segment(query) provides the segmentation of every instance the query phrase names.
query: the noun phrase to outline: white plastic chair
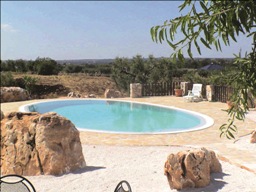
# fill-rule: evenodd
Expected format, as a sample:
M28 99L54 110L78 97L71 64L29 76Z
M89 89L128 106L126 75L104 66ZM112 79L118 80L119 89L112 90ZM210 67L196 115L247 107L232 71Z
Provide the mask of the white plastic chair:
M187 101L193 102L194 101L201 101L202 99L202 84L193 84L193 86L192 90L190 90L188 91L188 95L184 96L183 98Z

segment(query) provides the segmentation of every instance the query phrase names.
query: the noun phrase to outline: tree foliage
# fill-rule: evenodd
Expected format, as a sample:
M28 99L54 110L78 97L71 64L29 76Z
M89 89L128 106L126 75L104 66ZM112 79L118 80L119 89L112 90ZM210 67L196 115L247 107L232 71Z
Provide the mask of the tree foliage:
M119 88L128 91L130 83L151 83L166 82L171 81L174 75L176 70L176 66L171 60L171 59L164 58L158 59L154 58L151 54L147 59L142 58L142 56L138 55L131 59L123 58L116 58L112 66L112 77L113 79L116 83Z
M185 60L183 52L187 52L190 58L193 58L192 49L194 48L201 55L202 47L209 49L215 48L218 52L222 50L223 42L225 46L229 46L231 41L237 41L237 37L243 34L252 39L252 51L242 58L241 54L236 56L234 64L239 69L239 73L230 74L228 84L234 87L235 91L231 99L234 105L231 109L227 110L230 117L227 123L220 126L221 136L224 135L228 138L234 138L233 133L237 131L237 128L234 123L235 119L242 120L245 118L245 113L249 110L248 101L250 94L254 97L256 96L256 48L256 33L255 29L256 25L256 4L254 0L249 0L245 1L239 0L229 1L231 0L213 1L202 0L198 1L187 0L179 6L181 12L186 8L190 8L186 15L165 21L163 25L155 26L151 28L151 36L153 41L162 43L164 40L173 48L174 52L172 55L173 58L177 58L182 61ZM176 39L177 33L182 34L182 39Z
M12 72L1 72L0 75L1 76L0 81L0 86L3 87L13 86L15 85L15 81L11 73Z
M48 58L37 58L34 63L35 67L36 65L37 74L42 75L56 75L58 74L60 70L58 65L56 61L52 59Z

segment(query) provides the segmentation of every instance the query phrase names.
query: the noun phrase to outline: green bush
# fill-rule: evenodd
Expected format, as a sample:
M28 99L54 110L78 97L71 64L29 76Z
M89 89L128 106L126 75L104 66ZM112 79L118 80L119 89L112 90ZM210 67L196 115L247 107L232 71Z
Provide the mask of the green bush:
M37 58L34 63L34 66L35 64L37 70L37 74L42 75L57 75L59 73L60 69L60 68L55 60L48 58Z
M25 88L28 92L30 96L32 93L33 93L35 85L38 80L39 79L29 76L24 76L23 79L25 87Z
M0 81L1 87L5 87L6 85L6 87L10 86L14 86L15 84L15 82L11 72L1 72L1 76Z

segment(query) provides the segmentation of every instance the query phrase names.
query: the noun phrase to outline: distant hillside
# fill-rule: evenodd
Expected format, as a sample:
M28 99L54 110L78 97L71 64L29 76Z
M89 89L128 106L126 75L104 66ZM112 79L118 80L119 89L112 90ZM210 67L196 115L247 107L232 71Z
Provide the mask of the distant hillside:
M69 64L109 64L113 62L115 60L113 59L79 59L75 60L57 60L56 59L57 63L62 64L66 64L64 63Z

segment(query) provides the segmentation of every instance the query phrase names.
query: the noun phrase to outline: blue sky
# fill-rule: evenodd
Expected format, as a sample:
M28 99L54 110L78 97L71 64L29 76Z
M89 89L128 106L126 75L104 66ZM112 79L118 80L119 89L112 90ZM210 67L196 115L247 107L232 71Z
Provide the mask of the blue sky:
M166 43L158 44L152 41L150 34L150 27L161 24L165 21L180 15L178 7L182 2L178 1L104 1L33 1L1 1L1 59L30 59L34 60L38 57L49 57L56 60L65 59L100 59L122 57L132 57L139 54L146 58L151 54L157 57L169 57L173 51ZM201 56L195 53L194 57L226 57L224 58L233 57L233 53L238 53L241 49L243 53L251 49L251 41L243 37L239 37L238 43L234 43L229 47L223 47L222 53L213 50L203 49Z

